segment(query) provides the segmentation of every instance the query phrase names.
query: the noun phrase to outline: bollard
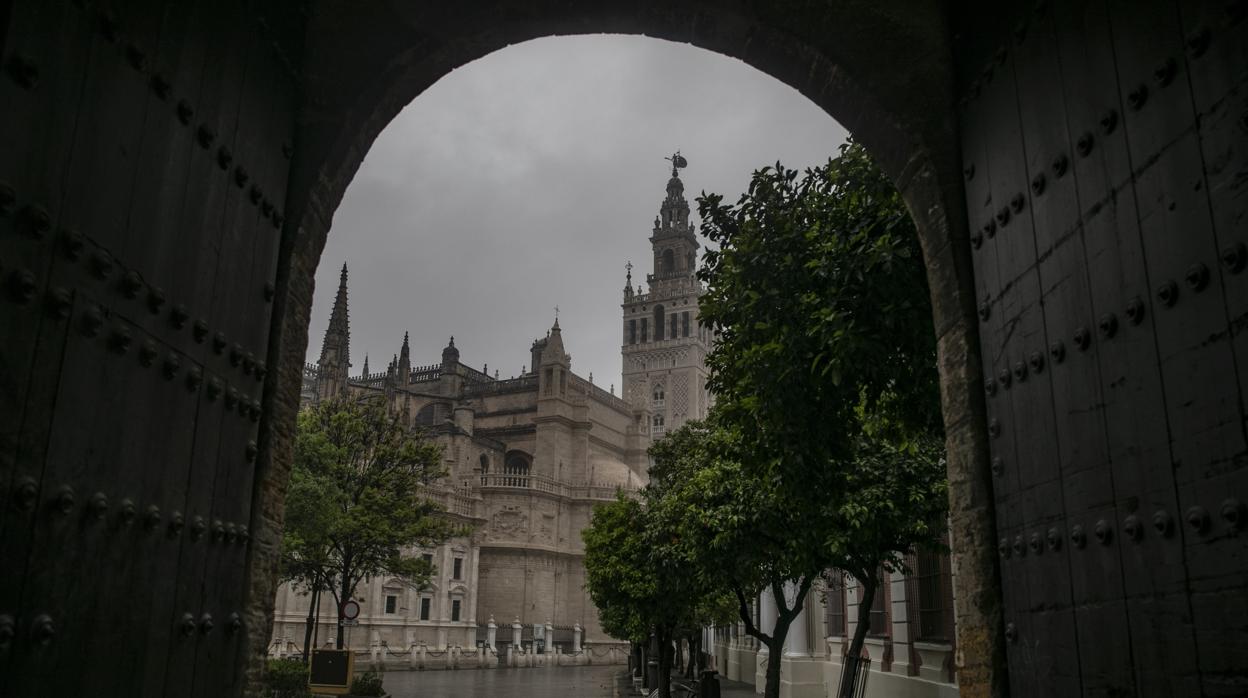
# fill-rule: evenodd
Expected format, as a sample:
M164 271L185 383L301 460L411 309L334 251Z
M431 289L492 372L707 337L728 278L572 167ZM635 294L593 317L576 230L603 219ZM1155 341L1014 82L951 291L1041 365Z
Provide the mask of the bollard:
M699 693L698 698L721 698L720 684L715 670L708 669L701 672L701 678L699 684Z

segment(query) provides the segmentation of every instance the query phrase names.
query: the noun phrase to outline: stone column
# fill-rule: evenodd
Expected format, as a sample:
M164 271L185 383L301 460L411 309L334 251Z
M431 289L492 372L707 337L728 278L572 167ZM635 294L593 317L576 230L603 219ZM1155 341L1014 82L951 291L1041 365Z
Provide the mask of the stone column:
M518 650L522 647L521 643L522 633L522 626L517 616L512 625L512 645Z
M778 614L775 599L770 589L764 589L760 596L760 602L758 627L761 632L769 634L773 631ZM768 661L781 661L781 657L770 657L770 649L765 645L760 643L755 658L755 667L754 682L756 691L761 692L766 683L766 675Z
M545 626L545 648L547 653L552 652L554 648L553 638L554 634L553 632L554 628L550 619L547 619Z
M583 631L579 623L575 623L573 629L573 639L572 652L577 653L581 652L582 631Z
M807 613L804 605L793 621L786 637L785 650L785 656L802 657L810 657L809 644L807 634ZM791 599L797 595L797 586L792 582L786 582L785 587L786 602L791 603Z
M496 642L497 626L494 617L491 615L488 622L487 629L487 645L490 650L496 652Z

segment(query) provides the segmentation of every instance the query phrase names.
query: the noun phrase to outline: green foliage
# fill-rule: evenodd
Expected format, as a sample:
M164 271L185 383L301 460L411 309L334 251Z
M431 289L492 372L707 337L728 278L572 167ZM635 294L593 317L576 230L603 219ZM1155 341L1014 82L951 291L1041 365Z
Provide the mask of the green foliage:
M383 697L389 695L383 688L383 677L380 673L369 671L354 678L351 685L350 694L354 696Z
M308 686L308 667L298 659L272 659L267 661L263 684L263 697L268 698L305 698L311 695Z
M771 457L793 480L827 462L851 456L856 430L827 427L855 423L856 410L884 411L907 432L941 429L934 331L922 253L911 218L893 185L871 162L860 144L843 145L840 156L800 177L778 165L755 172L749 190L734 206L725 205L718 194L705 195L698 200L703 233L720 246L707 252L699 276L708 286L700 302L700 318L719 332L718 343L706 360L712 374L709 385L728 422L755 433L746 445L756 449L755 459Z
M902 555L916 546L934 544L943 521L946 493L935 337L923 258L914 227L899 194L858 145L850 142L827 165L799 174L780 165L755 172L748 192L732 207L714 193L698 199L703 233L720 246L707 252L698 276L708 287L700 302L700 319L719 334L707 361L717 408L706 424L689 424L655 447L660 479L675 483L668 506L684 512L684 554L701 576L724 579L738 596L747 630L778 649L790 618L780 592L787 579L802 593L827 567L846 570L865 585L865 610L879 581L878 569L899 569ZM774 630L751 627L745 603L761 588L776 593L780 615ZM779 676L769 671L766 696L775 696ZM850 652L860 650L866 627L862 622Z
M283 540L283 577L307 589L327 589L339 600L352 597L361 579L385 574L400 577L415 587L425 586L433 571L432 566L408 552L412 546L438 544L454 532L448 522L439 515L441 508L425 496L428 486L443 474L440 447L407 428L380 400L341 398L320 403L300 413Z
M609 635L643 644L653 632L661 647L669 648L673 639L693 633L705 625L725 623L734 611L732 601L719 585L709 585L685 565L685 560L676 554L678 532L667 518L656 515L654 507L658 492L648 487L641 502L620 494L612 503L596 505L590 525L581 533L585 543L585 564L588 588L599 613L599 622ZM661 695L666 697L672 658L670 651L666 648L659 656Z

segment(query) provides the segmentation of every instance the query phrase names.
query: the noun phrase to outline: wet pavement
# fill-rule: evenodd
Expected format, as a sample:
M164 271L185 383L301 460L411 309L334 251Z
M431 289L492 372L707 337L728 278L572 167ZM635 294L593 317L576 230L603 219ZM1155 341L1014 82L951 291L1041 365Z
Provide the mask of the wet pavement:
M396 698L612 698L616 695L617 678L627 670L618 665L545 668L516 668L422 671L391 671L384 674L384 689Z

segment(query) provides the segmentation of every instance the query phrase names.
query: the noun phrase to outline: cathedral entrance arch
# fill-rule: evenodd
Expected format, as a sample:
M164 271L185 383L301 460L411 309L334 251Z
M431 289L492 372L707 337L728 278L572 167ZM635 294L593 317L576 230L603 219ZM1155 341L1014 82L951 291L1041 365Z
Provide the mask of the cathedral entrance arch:
M1 5L0 244L4 360L0 365L0 634L5 694L239 695L256 675L268 631L315 269L336 207L374 138L403 106L456 67L512 43L560 33L643 33L736 57L804 93L863 142L899 188L917 224L929 273L948 435L962 695L1231 695L1247 680L1233 633L1248 622L1242 599L1245 501L1246 285L1243 193L1243 2L1136 2L936 3L914 0L817 5L696 1L420 3L275 0L270 3L85 3L18 0ZM106 563L117 573L86 586L71 572ZM94 643L122 651L83 652Z

